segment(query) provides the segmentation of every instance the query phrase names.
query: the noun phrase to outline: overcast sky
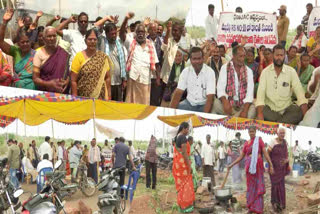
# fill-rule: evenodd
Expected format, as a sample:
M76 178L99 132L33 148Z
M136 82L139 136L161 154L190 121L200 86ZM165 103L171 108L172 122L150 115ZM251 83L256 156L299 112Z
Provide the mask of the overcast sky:
M157 138L168 137L167 132L173 128L166 125L156 118L159 115L174 115L174 109L159 108L144 120L136 121L136 128L134 133L134 120L123 120L117 121L101 120L97 120L98 123L104 126L123 132L126 139L134 139L134 135L136 140L149 140L151 135L154 134ZM64 139L70 138L90 141L94 136L93 125L93 120L84 125L67 125L53 121L54 137ZM287 141L294 143L295 140L299 140L301 146L305 149L307 148L307 143L310 139L320 148L320 129L302 127L298 127L292 134L292 141L290 140L291 134L290 130L287 131ZM222 126L218 128L214 127L203 127L194 129L194 139L205 142L205 138L206 134L211 134L213 140L218 140L229 141L233 139L236 131L226 129ZM52 136L52 128L51 121L47 121L39 126L26 126L27 136ZM0 86L0 97L6 96L7 97L29 95L39 94L40 92L33 91ZM24 136L24 125L20 120L17 127L17 122L13 123L6 128L0 128L0 134L3 134L7 132L14 133L18 132L19 135ZM265 142L269 143L275 136L264 134L258 131L258 135L262 137ZM211 114L197 114L206 118L215 119L221 118L223 116ZM97 140L102 143L107 137L97 131ZM240 131L245 139L249 138L247 131ZM192 113L189 112L177 110L176 114Z
M234 12L237 6L243 7L243 12L258 11L272 13L276 11L278 15L278 9L282 4L287 5L287 15L290 20L290 24L289 29L295 29L301 22L302 18L306 13L306 4L310 2L315 6L315 0L223 0L224 4L224 11L230 11ZM188 14L187 19L187 25L189 26L193 25L200 26L204 26L205 19L208 14L208 4L215 4L215 13L219 18L219 14L222 10L221 4L221 0L193 0L191 9ZM320 2L318 1L318 6Z
M99 16L110 15L120 15L120 20L124 17L128 11L132 11L136 13L136 18L140 19L143 17L147 17L156 18L156 6L158 6L158 19L163 21L167 20L170 16L178 16L178 18L185 18L190 6L191 0L124 0L107 1L103 0L61 0L61 4L62 12L63 16L69 16L74 13L78 14L83 11L88 12L90 20L95 19L98 15L98 4L102 5L101 6ZM59 4L59 0L25 0L25 8L32 8L35 10L42 10L47 13L52 13L55 9L58 13Z

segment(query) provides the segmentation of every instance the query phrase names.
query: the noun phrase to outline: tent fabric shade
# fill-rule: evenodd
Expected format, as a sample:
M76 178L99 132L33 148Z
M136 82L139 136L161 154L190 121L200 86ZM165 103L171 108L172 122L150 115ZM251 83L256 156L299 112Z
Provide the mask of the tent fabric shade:
M68 95L64 95L53 93L45 93L39 95L27 97L28 98L19 97L15 99L8 99L0 98L3 101L0 106L0 115L13 118L18 118L27 125L34 126L39 125L51 119L64 123L71 124L77 124L95 118L109 120L119 120L134 119L141 120L147 117L155 111L156 107L150 106L108 101L80 98Z
M175 127L179 126L182 122L188 122L191 117L191 119L193 127L200 127L205 125L200 121L199 117L195 114L182 114L184 115L166 116L158 116L158 119L167 124L171 126Z
M252 125L256 126L257 130L258 130L267 134L276 134L278 129L280 125L289 128L293 127L295 129L296 126L288 124L281 124L273 122L256 120L248 119L244 118L230 117L226 117L218 119L210 119L198 116L195 114L182 114L184 115L166 116L158 116L158 119L167 124L174 127L178 126L181 122L188 122L191 117L193 126L193 127L212 126L223 126L228 129L235 130L244 130L248 128L248 127Z

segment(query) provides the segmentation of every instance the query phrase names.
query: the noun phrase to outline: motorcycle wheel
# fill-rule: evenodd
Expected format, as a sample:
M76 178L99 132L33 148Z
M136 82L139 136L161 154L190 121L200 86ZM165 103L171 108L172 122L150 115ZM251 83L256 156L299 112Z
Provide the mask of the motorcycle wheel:
M88 197L90 197L94 195L96 191L96 186L95 181L91 178L87 178L87 182L82 183L82 185L81 190L84 195Z
M304 174L307 174L309 172L310 168L310 164L308 163L307 162L304 166Z
M120 201L119 206L120 204L119 208L119 212L117 213L122 214L123 214L126 208L126 200L123 199L125 198L120 198Z
M162 170L165 170L167 167L165 164L160 162L159 164L159 168Z
M102 208L101 207L100 212L102 214L114 214L114 211L115 207L113 206L106 206Z

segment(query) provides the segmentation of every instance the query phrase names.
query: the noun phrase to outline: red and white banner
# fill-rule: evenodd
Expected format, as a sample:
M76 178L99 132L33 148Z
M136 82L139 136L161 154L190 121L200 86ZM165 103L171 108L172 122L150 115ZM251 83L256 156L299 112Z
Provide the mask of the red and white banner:
M258 47L261 45L271 48L278 43L277 24L277 20L276 15L260 12L237 13L229 12L221 12L220 15L219 23L217 40L218 44L222 44L227 45L227 48L231 46L232 42L236 41L240 44L243 37L247 37L247 45Z
M308 38L310 38L314 36L315 35L315 31L318 26L320 26L320 7L314 7L309 17L308 24Z

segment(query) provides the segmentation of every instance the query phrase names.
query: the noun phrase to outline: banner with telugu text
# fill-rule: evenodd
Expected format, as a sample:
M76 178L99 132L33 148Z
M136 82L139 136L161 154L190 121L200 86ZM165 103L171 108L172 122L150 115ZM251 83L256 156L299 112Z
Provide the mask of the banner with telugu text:
M315 35L315 31L318 26L320 26L320 7L314 7L309 17L308 24L308 38L310 38L314 36Z
M221 12L220 15L219 23L217 40L218 44L226 44L228 48L231 46L232 42L237 41L240 45L242 37L247 37L247 45L252 46L258 47L261 45L271 48L278 43L277 26L277 22L276 15L260 12L237 13L229 12Z

